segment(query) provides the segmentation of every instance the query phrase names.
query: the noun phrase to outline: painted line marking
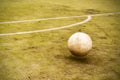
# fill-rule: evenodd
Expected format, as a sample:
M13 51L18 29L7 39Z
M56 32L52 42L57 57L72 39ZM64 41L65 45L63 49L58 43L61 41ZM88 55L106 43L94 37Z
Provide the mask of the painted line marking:
M0 22L0 24L10 24L17 23L30 22L42 21L49 20L63 19L68 18L74 18L87 17L87 19L81 22L79 22L65 26L60 27L56 28L54 28L39 30L30 31L20 32L10 33L0 34L0 36L7 36L19 34L29 34L33 33L44 32L49 31L62 29L72 27L78 25L83 24L91 20L92 18L92 16L106 16L111 15L120 14L120 12L112 12L114 13L109 13L95 14L88 15L78 16L74 16L62 17L48 18L35 19L31 20L20 20L16 21L4 22Z
M40 21L51 20L62 19L73 18L77 18L89 16L90 15L84 15L80 16L73 16L61 17L47 18L34 19L28 20L20 20L12 21L4 22L0 22L0 24L8 24L19 23L32 22L36 22ZM89 14L92 16L106 16L111 15L120 14L120 12L111 12L113 13L109 13L95 14Z
M56 30L68 28L82 24L83 24L91 20L92 18L90 15L86 17L88 18L84 20L85 21L75 23L73 24L68 25L59 27L57 28L53 28L40 30L28 31L22 32L8 33L4 34L0 34L0 36L7 36L21 34L28 34L42 32L51 31Z

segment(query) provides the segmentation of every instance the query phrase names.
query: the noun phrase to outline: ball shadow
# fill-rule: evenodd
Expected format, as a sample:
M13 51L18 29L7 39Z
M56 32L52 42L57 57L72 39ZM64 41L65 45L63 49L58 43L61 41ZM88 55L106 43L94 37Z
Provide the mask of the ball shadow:
M79 63L86 64L90 64L91 62L91 60L89 56L88 55L86 56L80 57L71 55L69 56L68 56L65 58L71 61L73 61Z

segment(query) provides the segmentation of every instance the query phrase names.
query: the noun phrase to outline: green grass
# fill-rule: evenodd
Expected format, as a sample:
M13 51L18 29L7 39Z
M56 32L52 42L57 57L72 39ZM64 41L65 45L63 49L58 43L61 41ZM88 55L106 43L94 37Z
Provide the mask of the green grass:
M17 35L0 37L0 80L120 80L120 63L119 65L120 59L120 32L120 15L113 15L111 16L92 17L92 20L84 24L66 29L54 31L39 33L21 35ZM22 20L27 19L32 19L48 17L69 16L91 14L111 12L120 12L119 0L102 0L98 1L94 0L42 0L5 0L1 0L0 5L0 21ZM27 31L57 27L70 24L84 20L86 18L78 18L76 19L66 19L47 21L34 22L30 23L3 24L0 25L0 33L6 33L22 31ZM93 48L91 52L87 56L83 58L79 58L72 56L67 47L67 41L70 36L74 33L79 31L84 32L89 34L93 41Z

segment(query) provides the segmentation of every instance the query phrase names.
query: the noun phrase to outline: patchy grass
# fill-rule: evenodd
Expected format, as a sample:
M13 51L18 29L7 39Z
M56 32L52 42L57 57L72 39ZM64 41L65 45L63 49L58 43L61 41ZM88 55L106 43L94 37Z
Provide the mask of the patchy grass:
M66 29L54 31L39 33L29 34L23 35L19 35L0 37L0 80L119 80L120 78L120 63L119 65L120 59L119 60L120 54L120 31L120 22L119 24L120 19L120 15L112 15L114 16L109 16L95 17L89 22L84 24ZM33 19L45 17L68 16L77 15L92 14L108 12L116 12L120 11L119 6L120 1L118 0L108 0L110 1L104 0L99 1L93 0L86 0L88 1L83 0L79 1L80 0L52 0L48 1L40 0L31 0L33 1L27 0L20 0L22 1L14 0L9 1L7 0L1 0L0 11L0 21L22 20L25 19ZM75 19L63 19L59 20L45 21L29 23L22 23L10 24L0 25L0 33L5 33L21 31L26 31L40 29L44 29L53 27L57 27L70 24L73 23L84 20L86 18L79 18ZM91 52L86 57L82 58L77 58L73 56L72 56L67 47L67 41L70 36L74 33L79 31L84 32L89 34L91 37L93 41L93 48Z

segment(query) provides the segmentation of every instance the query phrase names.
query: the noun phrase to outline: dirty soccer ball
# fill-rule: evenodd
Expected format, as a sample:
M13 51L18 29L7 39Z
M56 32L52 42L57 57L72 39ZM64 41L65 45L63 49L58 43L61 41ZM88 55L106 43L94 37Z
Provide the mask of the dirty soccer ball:
M89 35L85 33L81 32L76 32L78 33L75 33L69 38L68 43L68 48L73 55L78 56L84 56L88 54L88 53L92 48L92 41Z

